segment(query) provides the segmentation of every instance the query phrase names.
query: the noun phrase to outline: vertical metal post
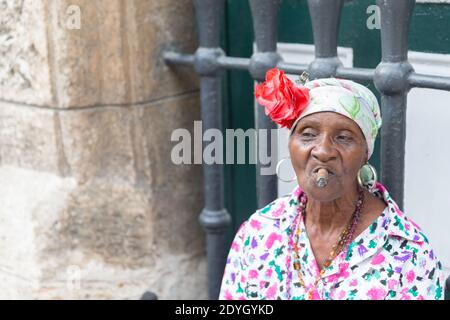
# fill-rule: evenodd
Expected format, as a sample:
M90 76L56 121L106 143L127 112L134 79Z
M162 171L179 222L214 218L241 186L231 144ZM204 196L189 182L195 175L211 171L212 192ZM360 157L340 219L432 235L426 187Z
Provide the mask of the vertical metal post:
M257 50L252 56L250 62L249 71L255 81L263 81L267 70L276 66L281 59L277 52L277 41L278 11L281 0L249 0L250 4ZM267 166L260 163L260 155L266 155L271 158L272 163L276 162L277 158L277 150L272 150L271 141L278 138L273 136L274 130L277 126L270 118L265 115L264 107L255 102L255 126L258 133L262 130L267 131L267 141L262 141L259 134L257 136L257 160L256 170L257 207L261 208L277 198L277 178L276 174L262 174L262 169Z
M445 291L445 300L450 300L450 276L449 276L446 281L445 288L446 286Z
M217 62L219 56L224 56L224 52L220 48L220 27L224 9L224 0L195 0L195 5L199 36L199 47L195 54L194 63L195 70L201 76L200 85L202 125L203 133L210 128L222 130L221 79L221 70ZM206 239L208 267L208 287L210 299L218 299L227 251L225 244L225 230L230 225L231 217L224 207L223 194L223 185L224 181L222 164L203 164L205 206L198 218L206 233ZM203 142L203 150L205 147L205 142Z
M377 4L380 8L381 16L381 30L382 60L376 69L374 77L374 84L381 94L381 110L383 118L383 124L381 130L381 180L387 187L401 209L403 209L404 195L404 171L407 97L409 86L408 78L413 69L407 59L408 45L408 33L412 12L415 4L415 0L377 0Z
M332 77L336 75L336 71L338 67L342 66L342 63L337 56L337 44L341 13L344 0L308 0L308 4L312 23L315 48L315 60L310 64L308 69L311 79Z

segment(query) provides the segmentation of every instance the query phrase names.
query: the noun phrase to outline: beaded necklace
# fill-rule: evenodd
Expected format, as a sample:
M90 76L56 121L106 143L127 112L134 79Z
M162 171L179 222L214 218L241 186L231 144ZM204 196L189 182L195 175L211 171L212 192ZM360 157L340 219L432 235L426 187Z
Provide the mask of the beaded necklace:
M325 271L331 264L335 257L341 253L345 248L345 253L348 249L348 247L352 240L358 223L360 219L362 209L364 201L364 194L363 189L359 186L358 193L358 199L356 203L355 210L349 222L346 227L342 232L337 243L333 246L331 251L320 272L318 277L314 283L312 290L308 289L304 281L301 270L299 251L298 243L300 235L300 221L298 221L295 233L295 239L293 242L293 250L295 255L294 264L294 269L298 271L299 279L300 284L308 291L308 296L309 300L316 299L320 297L317 290L317 286ZM300 213L297 218L306 217L306 210L307 198L305 193L303 193L300 200L301 205L300 208Z

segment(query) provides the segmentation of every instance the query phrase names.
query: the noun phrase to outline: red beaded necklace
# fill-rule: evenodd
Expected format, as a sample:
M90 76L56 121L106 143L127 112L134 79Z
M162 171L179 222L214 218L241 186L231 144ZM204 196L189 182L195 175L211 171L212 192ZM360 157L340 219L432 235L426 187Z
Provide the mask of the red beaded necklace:
M307 287L305 283L300 269L301 269L298 243L300 235L300 221L298 221L295 233L295 237L293 243L293 250L295 255L294 264L294 269L298 271L299 279L300 284L308 291L308 296L309 300L320 298L317 290L317 286L325 271L331 264L335 257L340 254L343 250L347 251L352 240L358 223L360 219L362 209L364 201L364 194L363 189L359 186L358 193L358 199L356 203L355 210L349 222L342 232L337 242L333 247L328 258L320 271L319 275L314 284L312 289ZM300 199L300 214L298 215L298 219L306 217L306 211L307 197L305 193L303 193Z

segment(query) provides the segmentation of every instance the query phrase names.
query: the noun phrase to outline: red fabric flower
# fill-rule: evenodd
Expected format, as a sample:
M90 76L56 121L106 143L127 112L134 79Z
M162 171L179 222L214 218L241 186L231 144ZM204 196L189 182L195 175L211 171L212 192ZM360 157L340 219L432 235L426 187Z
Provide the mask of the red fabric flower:
M297 86L289 79L285 76L284 71L274 68L267 71L266 75L266 79L264 83L255 86L255 97L259 104L265 107L265 114L269 116L273 121L283 127L291 128L293 124L307 106L309 99L309 90L303 86Z

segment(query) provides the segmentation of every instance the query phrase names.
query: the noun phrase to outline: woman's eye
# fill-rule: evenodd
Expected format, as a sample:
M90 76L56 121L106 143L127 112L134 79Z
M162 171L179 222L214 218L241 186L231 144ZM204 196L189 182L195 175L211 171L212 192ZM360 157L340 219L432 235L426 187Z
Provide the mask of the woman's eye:
M300 135L303 137L309 138L314 137L314 134L310 132L304 132Z
M346 141L350 141L352 138L349 136L341 135L337 137L339 140Z

